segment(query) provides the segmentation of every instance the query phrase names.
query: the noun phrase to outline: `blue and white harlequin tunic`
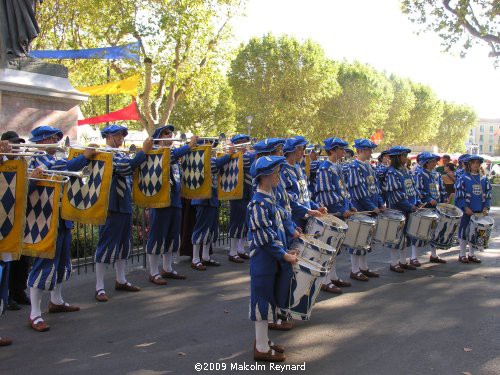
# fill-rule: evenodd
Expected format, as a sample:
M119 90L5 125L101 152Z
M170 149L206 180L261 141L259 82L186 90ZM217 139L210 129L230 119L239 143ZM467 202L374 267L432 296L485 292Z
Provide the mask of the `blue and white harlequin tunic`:
M465 213L465 208L468 207L475 213L481 213L485 208L489 209L491 206L491 195L492 187L490 181L484 176L481 177L479 174L472 174L468 172L464 172L461 177L456 180L455 185L456 192L455 199L455 205L464 211L459 228L458 236L460 239L467 240L467 228L470 222L471 217Z
M95 258L96 263L114 263L117 259L125 260L129 258L131 249L132 219L131 177L135 169L139 167L146 159L145 152L139 151L133 159L123 153L114 153L113 158L113 173L110 191L110 196L108 210L108 216L104 225L99 226L99 238Z
M279 306L278 300L286 298L278 295L276 285L279 281L279 273L282 266L286 266L284 260L286 238L280 214L276 205L276 201L272 193L268 193L258 189L249 204L247 221L248 229L248 239L250 243L250 275L251 279L250 308L250 319L254 321L267 320L275 320L276 307Z
M329 212L337 216L341 217L345 212L350 210L353 206L351 202L350 197L345 184L342 169L342 167L329 160L325 160L320 166L318 172L315 190L316 191L317 201L327 208Z
M214 242L218 239L219 223L219 211L218 188L218 176L225 164L226 164L231 160L229 155L225 155L219 158L211 158L211 162L212 194L210 199L193 199L190 204L196 208L196 221L192 235L192 243L196 245L203 244L209 244Z
M358 211L370 211L378 208L383 207L384 203L381 195L381 191L375 169L367 162L363 162L356 160L349 165L347 172L348 177L347 182L348 190L350 194L352 203Z
M447 197L446 190L442 179L440 174L434 171L429 171L419 166L415 171L414 180L415 180L415 184L419 193L419 196L422 203L427 203L434 199L438 203L444 203Z
M29 274L27 283L28 287L38 288L44 290L52 290L56 284L69 279L71 274L71 231L74 222L65 220L60 218L56 243L56 250L54 259L36 258L34 260L33 266ZM70 160L63 158L57 160L54 156L47 154L32 157L29 162L29 168L34 168L41 167L46 170L71 171L78 171L84 168L88 164L88 160L82 155ZM36 188L34 184L30 184L29 193Z
M186 155L191 149L186 145L181 147L171 149L170 156L170 199L171 203L169 207L161 208L154 208L150 209L150 230L146 248L148 254L158 254L170 252L177 252L180 246L180 238L182 215L181 190L181 171L179 163L179 159Z
M229 237L241 239L247 237L247 229L245 220L241 220L241 218L246 217L247 206L252 196L252 178L250 174L250 168L255 158L255 153L244 152L243 157L244 181L243 196L241 200L230 200Z

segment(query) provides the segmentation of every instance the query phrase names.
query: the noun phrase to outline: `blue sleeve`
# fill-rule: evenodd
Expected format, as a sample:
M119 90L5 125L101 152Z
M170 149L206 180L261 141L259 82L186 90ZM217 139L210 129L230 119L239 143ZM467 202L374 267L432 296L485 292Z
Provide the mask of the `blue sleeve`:
M227 164L231 159L230 155L227 154L221 157L216 159L216 167L220 172L226 163Z
M492 208L491 207L491 202L492 186L490 181L485 177L483 177L483 183L484 187L483 188L485 192L485 198L484 207L488 209Z
M177 148L175 148L171 149L171 163L174 163L178 161L178 159L179 159L189 153L190 149L189 145L184 145L184 146Z
M70 171L78 171L84 168L89 162L89 160L85 158L86 157L82 154L77 157L67 161L66 166L67 170Z
M262 205L256 203L251 206L251 211L249 217L249 230L252 231L252 240L255 246L260 247L269 252L272 256L278 260L281 260L286 253L283 248L284 244L280 244L277 233L272 229L272 223L269 219L267 209Z
M132 175L134 169L138 167L142 163L146 160L146 156L143 151L139 151L133 159L128 158L118 154L115 154L113 158L113 173L124 176L128 176Z

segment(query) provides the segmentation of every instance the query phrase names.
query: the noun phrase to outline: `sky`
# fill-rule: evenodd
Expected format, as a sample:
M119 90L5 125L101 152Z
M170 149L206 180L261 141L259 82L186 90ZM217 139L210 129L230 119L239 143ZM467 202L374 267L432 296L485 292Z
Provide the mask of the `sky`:
M411 23L407 17L401 12L398 0L248 0L246 15L234 24L235 43L247 42L253 36L259 37L270 32L277 35L287 34L302 40L310 38L321 45L328 57L336 60L359 61L370 65L378 70L396 74L430 86L437 94L440 99L452 102L471 105L480 118L491 118L500 119L500 68L494 69L492 60L488 56L489 49L485 47L477 47L468 53L467 58L459 58L457 48L456 56L443 52L439 37L431 32L418 35L419 26Z

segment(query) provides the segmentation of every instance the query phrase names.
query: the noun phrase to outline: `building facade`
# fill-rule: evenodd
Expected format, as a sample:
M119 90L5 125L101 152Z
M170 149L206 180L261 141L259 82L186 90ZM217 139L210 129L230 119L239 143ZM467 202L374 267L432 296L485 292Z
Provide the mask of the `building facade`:
M494 156L499 156L500 137L500 119L479 119L476 126L470 132L468 142L466 145L468 150L469 149L477 147L477 152L480 154L484 154Z

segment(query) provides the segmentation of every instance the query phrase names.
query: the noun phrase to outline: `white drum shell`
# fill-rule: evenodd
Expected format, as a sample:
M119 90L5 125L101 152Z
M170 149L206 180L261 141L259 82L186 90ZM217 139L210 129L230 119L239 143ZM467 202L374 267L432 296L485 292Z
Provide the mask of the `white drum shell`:
M408 224L406 230L407 235L412 238L420 240L428 241L432 239L437 224L438 216L435 212L429 209L421 209L421 210L411 213L409 217Z
M297 250L300 257L312 262L316 263L328 270L330 270L334 260L338 252L338 250L321 241L317 239L304 237L299 237L291 246L291 250Z
M492 229L494 225L494 219L490 216L480 215L476 214L471 217L469 225L467 229L467 236L469 244L475 249L480 250L487 248Z
M400 211L388 209L378 215L377 220L377 226L373 241L385 245L396 245L400 243L404 235L405 216Z
M326 269L318 264L302 258L299 258L299 262L293 266L293 277L295 281L295 285L292 291L292 285L291 288L289 298L289 305L287 311L293 319L300 320L309 320L313 306L321 289L321 286L323 279L327 273Z
M460 223L463 213L458 207L447 204L438 204L436 210L438 217L438 221L431 240L431 245L439 249L448 249L454 246Z
M367 215L361 214L355 214L347 219L348 229L343 244L344 246L352 248L365 250L370 248L373 236L375 232L376 226L376 220Z
M307 234L315 234L315 238L338 250L343 243L348 227L345 222L331 215L328 215L320 217L311 217L309 218L304 231Z

